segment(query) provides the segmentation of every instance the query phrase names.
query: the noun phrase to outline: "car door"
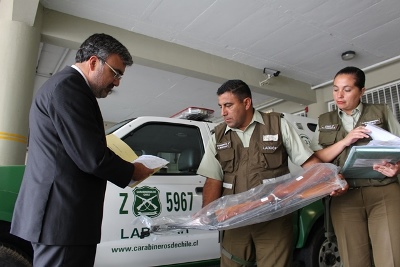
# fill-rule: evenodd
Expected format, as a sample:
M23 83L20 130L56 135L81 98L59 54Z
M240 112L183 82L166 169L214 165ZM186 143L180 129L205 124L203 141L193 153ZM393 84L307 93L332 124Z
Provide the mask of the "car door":
M197 230L173 231L161 234L153 234L141 239L141 233L150 230L137 219L141 214L149 218L156 218L180 215L191 215L201 209L202 197L202 188L206 179L196 174L197 169L210 134L204 123L179 120L156 121L150 118L139 118L123 126L114 133L132 148L138 156L145 154L161 157L169 161L168 165L135 187L120 188L108 182L105 200L101 242L98 246L95 266L151 266L184 263L219 258L218 232Z

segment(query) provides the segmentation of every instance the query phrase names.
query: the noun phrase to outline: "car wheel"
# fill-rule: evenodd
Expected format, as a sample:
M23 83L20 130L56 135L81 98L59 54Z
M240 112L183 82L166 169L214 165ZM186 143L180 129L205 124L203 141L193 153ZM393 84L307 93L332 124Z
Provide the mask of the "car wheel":
M325 235L325 230L322 224L317 224L312 230L305 246L301 249L296 251L294 259L297 266L312 267L342 267L342 265L337 245L335 241L328 241Z
M32 267L32 264L30 260L22 253L16 249L9 245L0 243L0 261L2 265L0 266L15 267Z
M342 264L336 240L327 241L329 240L325 239L321 246L319 254L319 266L322 267L341 267L344 265Z

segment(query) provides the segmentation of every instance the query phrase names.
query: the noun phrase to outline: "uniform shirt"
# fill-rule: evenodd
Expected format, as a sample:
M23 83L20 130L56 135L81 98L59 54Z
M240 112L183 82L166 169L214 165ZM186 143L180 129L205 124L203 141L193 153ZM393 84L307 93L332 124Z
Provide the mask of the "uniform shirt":
M354 129L354 127L359 119L363 110L363 105L360 101L360 104L353 110L351 115L347 114L340 109L338 109L338 115L340 119L345 130L349 132ZM388 106L386 105L387 109L388 119L387 117L389 132L397 136L400 136L400 126L397 120ZM311 142L310 146L313 151L318 151L324 148L319 144L319 124L318 124L314 135Z
M293 163L300 166L302 164L314 153L301 139L293 127L289 125L286 119L281 118L281 128L283 143L286 149L290 159ZM206 150L196 174L222 181L223 179L223 171L219 162L216 158L216 141L215 134L213 134L206 148ZM226 127L225 133L229 130L235 131L242 142L244 147L248 147L252 133L253 133L256 123L260 123L264 125L264 122L262 116L259 111L255 111L252 119L249 125L243 131L235 128Z

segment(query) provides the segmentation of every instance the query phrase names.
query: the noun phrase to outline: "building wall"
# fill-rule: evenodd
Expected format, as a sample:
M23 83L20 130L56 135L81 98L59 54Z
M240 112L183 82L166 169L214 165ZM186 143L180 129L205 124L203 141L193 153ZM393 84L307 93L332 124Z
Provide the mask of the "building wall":
M366 75L366 90L378 87L395 81L400 80L400 61L397 61L374 69L368 70L364 70ZM332 83L330 83L314 90L316 90L316 96L317 102L313 104L307 105L308 111L308 117L317 119L319 115L328 111L328 102L333 101L332 92ZM280 103L264 109L266 110L271 109L274 111L279 112L295 113L302 110L306 107L299 104L288 101L284 101ZM336 73L332 73L332 80L333 78Z

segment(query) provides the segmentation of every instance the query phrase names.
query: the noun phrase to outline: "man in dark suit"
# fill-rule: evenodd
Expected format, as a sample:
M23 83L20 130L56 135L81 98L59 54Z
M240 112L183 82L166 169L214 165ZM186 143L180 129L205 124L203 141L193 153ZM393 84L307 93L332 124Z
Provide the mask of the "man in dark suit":
M130 163L123 160L107 148L102 116L96 98L105 98L115 86L118 86L126 67L133 64L132 58L125 46L111 36L104 34L94 34L84 41L76 54L75 65L66 68L51 77L38 91L32 104L29 117L29 153L26 169L14 211L12 222L11 233L31 242L34 250L34 266L42 267L47 266L74 267L93 266L97 245L100 241L104 199L107 180L121 187L125 187L132 181L141 180L149 176L154 171L139 163Z

